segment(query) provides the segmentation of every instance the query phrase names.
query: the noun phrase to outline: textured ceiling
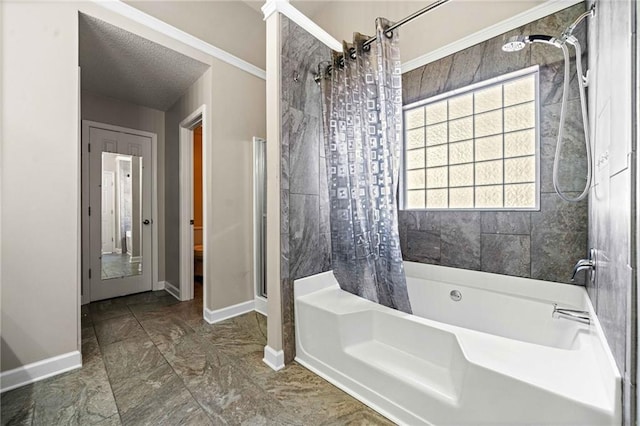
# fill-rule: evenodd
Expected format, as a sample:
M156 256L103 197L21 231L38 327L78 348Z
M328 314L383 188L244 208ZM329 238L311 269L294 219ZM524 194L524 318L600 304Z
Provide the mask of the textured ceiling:
M168 110L207 69L208 65L100 20L81 13L79 21L79 61L81 68L82 89L113 98L164 111Z

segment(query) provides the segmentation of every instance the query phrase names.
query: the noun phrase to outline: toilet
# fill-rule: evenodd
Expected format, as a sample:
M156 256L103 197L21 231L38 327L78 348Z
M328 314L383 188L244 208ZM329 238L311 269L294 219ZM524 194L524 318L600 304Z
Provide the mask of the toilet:
M194 226L193 230L194 240L194 275L201 278L203 275L203 226Z

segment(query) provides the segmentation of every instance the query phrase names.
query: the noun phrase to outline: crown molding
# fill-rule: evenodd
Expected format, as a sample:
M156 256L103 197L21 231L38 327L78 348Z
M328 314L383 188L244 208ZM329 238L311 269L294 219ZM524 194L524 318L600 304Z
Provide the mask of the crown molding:
M526 11L469 35L454 42L403 63L401 68L403 73L419 68L425 65L455 53L519 27L552 14L581 2L583 0L550 0Z
M284 1L288 2L288 0L283 0L279 1L277 0L269 0L265 2L265 3L261 8L261 10L263 14L263 19L266 21L270 16L278 11L278 8L277 3Z
M278 12L284 15L331 49L337 51L342 51L342 43L336 39L309 18L289 3L289 0L269 0L263 5L262 9L265 20L275 13Z

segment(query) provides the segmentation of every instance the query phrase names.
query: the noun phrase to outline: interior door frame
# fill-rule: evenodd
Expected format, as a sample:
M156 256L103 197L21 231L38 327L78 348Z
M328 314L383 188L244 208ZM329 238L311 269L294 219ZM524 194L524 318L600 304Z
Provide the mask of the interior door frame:
M179 158L180 169L179 173L180 197L180 258L179 262L180 270L179 294L172 294L181 301L191 300L194 296L194 259L193 226L190 222L193 218L193 131L197 126L202 126L202 169L203 173L202 182L202 206L203 228L202 236L203 250L203 300L207 301L207 285L208 269L207 254L209 253L207 232L209 228L208 211L209 189L208 178L209 174L207 166L210 153L210 148L208 142L208 130L206 116L206 105L201 105L181 122L179 126Z
M81 262L81 304L86 304L91 302L89 280L90 256L90 239L89 196L89 141L91 127L112 131L126 133L151 138L151 174L152 178L151 187L152 209L152 258L152 290L161 290L165 288L159 284L158 279L158 204L157 147L157 134L150 132L134 129L88 120L82 120L82 125L81 186L82 195L81 208L82 257ZM92 271L92 275L101 273Z
M258 205L260 196L259 195L260 190L257 184L263 183L264 190L262 196L266 198L266 139L258 137L253 137L252 144L252 155L253 163L252 178L253 190L252 203L253 207L252 211L253 215L253 264L254 270L253 279L254 297L258 311L266 315L266 307L267 299L262 294L260 282L260 274L259 270L262 266L260 259L262 256L262 262L266 262L266 250L261 254L258 241L262 240L264 245L266 238L266 226L264 229L264 235L259 236L262 219L262 211ZM263 182L259 182L258 169L258 144L264 144L262 151L263 159L265 167L263 171ZM266 284L266 273L263 278Z

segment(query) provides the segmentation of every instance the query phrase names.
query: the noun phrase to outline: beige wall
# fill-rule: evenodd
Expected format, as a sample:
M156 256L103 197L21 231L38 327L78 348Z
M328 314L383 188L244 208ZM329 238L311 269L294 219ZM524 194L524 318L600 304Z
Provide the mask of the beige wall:
M166 279L175 286L179 286L179 238L179 123L202 105L206 105L207 119L203 142L205 154L203 161L205 188L204 198L206 213L204 220L204 231L207 236L205 259L208 265L206 280L207 294L206 308L214 310L250 300L254 297L253 281L252 190L252 137L265 137L265 81L219 61L214 61L211 68L168 110L166 118L166 248Z
M157 133L157 167L158 215L155 219L158 225L158 281L165 281L165 239L164 226L165 194L164 183L165 121L165 112L107 97L82 90L81 95L81 116L83 120L89 120L139 130Z
M184 119L201 106L205 105L206 109L210 112L211 98L211 69L208 69L166 113L165 129L166 133L165 158L165 206L166 258L166 280L178 289L180 285L180 176L179 161L180 157L179 140L179 125ZM204 142L210 141L210 134Z
M78 10L212 65L210 98L217 102L211 105L211 142L214 146L211 163L206 165L211 181L219 185L212 189L210 237L219 245L208 255L213 268L209 293L209 307L214 308L253 298L251 259L250 147L251 136L264 136L265 117L264 81L106 10L92 2L1 2L2 26L2 96L1 223L1 309L2 371L78 350L80 334L80 169L78 47ZM211 22L209 16L199 18Z
M1 328L2 372L46 358L78 350L79 326L80 150L79 146L77 17L72 4L32 3L2 3L2 82L3 86L2 113L2 189Z
M265 81L220 62L213 66L211 133L212 155L206 163L205 177L211 184L212 196L205 200L210 215L208 223L214 225L206 231L213 246L213 252L206 255L213 271L209 279L209 309L217 309L253 299L255 292L253 286L253 197L252 172L253 168L252 147L252 137L266 138L266 95Z
M263 69L265 68L265 25L261 14L250 8L247 4L240 0L230 1L177 1L125 1L129 4L149 14L236 56Z
M401 42L401 57L403 62L411 60L509 18L544 2L544 0L497 1L483 0L451 0L450 2L439 7L401 28L400 36ZM319 8L311 18L336 39L351 41L353 32L359 32L370 35L375 35L375 18L381 15L395 22L424 7L433 1L420 1L348 1L330 2Z

